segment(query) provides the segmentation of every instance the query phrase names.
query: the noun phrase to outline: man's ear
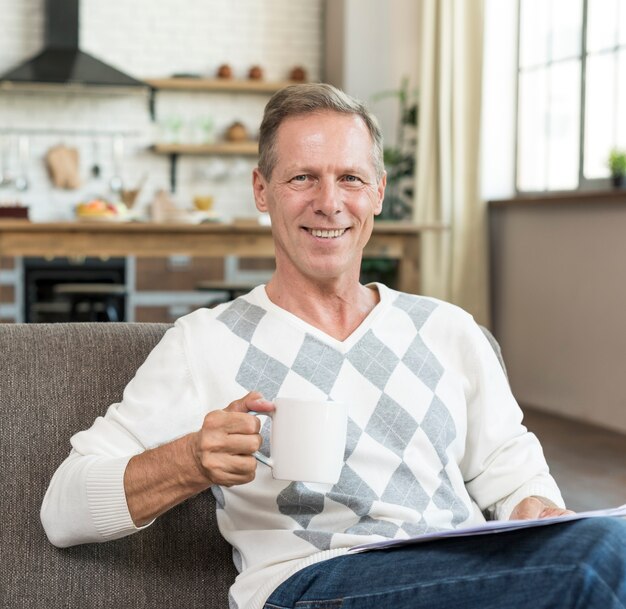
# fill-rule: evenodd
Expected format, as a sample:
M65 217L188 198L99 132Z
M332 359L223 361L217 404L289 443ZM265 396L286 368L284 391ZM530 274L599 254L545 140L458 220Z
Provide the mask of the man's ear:
M268 211L266 199L268 184L257 166L253 171L253 192L257 209L261 212L266 212Z
M373 211L374 211L374 215L379 215L382 211L384 197L387 179L387 172L385 171L382 176L378 184L377 189L377 195L378 199Z

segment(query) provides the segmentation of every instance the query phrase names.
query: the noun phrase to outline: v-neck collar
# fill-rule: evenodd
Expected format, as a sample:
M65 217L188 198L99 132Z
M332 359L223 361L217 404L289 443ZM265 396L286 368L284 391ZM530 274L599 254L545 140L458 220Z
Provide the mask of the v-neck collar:
M280 317L291 325L315 337L321 341L328 344L340 352L345 353L351 349L367 332L374 324L375 320L390 306L392 298L389 288L381 283L375 282L367 285L376 287L379 295L379 301L358 326L347 338L341 341L333 337L271 301L267 294L265 285L260 285L252 290L251 295L263 308Z

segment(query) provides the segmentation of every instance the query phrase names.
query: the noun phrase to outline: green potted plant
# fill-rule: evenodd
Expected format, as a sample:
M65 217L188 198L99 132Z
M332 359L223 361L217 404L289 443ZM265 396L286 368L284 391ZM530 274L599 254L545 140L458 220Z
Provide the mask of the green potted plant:
M624 186L626 173L626 151L613 148L609 155L608 163L614 187L618 188Z
M398 121L396 129L396 139L394 147L384 147L384 161L387 174L387 185L382 213L378 216L376 220L408 220L412 216L414 188L413 183L417 142L418 112L418 91L409 89L409 77L403 77L399 89L379 92L371 97L372 101L377 102L387 98L397 99L398 105Z
M385 147L383 151L385 168L387 172L387 185L382 213L374 219L378 220L406 221L411 219L413 206L415 161L417 142L418 112L418 90L409 90L409 79L405 76L401 81L400 88L396 90L383 91L372 96L371 101L376 102L389 98L398 100L398 122L396 128L396 141L394 147ZM379 281L391 287L397 287L398 271L398 264L396 260L384 258L364 258L361 267L361 283Z

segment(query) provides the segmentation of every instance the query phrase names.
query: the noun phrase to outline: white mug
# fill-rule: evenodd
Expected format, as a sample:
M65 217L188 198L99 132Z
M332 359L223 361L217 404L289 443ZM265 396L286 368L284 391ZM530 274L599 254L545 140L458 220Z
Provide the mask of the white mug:
M296 481L334 484L338 482L343 464L346 440L348 407L346 403L317 400L308 400L296 398L276 398L274 402L276 410L266 414L271 417L270 447L271 456L269 458L257 452L254 455L258 460L272 468L272 475L275 479Z

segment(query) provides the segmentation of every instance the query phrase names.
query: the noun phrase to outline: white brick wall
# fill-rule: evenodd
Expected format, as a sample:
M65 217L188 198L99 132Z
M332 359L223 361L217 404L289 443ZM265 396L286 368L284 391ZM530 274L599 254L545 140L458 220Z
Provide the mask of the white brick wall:
M0 187L0 202L17 196L30 206L33 220L72 218L73 205L86 197L103 193L113 172L110 134L127 132L122 176L130 187L148 174L149 178L138 206L144 206L157 188L169 187L168 161L145 150L159 136L162 122L173 115L182 118L186 125L207 117L213 118L218 136L234 119L243 122L251 133L256 133L267 96L199 93L159 92L157 102L157 123L150 122L146 96L140 93L128 95L36 92L0 93L0 130L73 130L83 134L71 136L51 133L30 136L29 188L24 194ZM219 64L230 63L236 77L246 77L250 65L261 64L267 80L284 80L293 65L303 65L313 80L321 78L323 0L109 0L81 0L81 48L137 78L168 76L173 73L191 72L213 77ZM176 198L180 206L188 207L194 194L213 193L217 210L227 218L254 213L250 177L254 160L205 157L180 157ZM0 0L1 27L0 44L0 73L5 72L41 49L43 32L43 0ZM58 142L79 148L83 187L72 192L52 188L43 163L46 151ZM4 143L6 162L13 173L17 172L16 136L0 136L0 144ZM89 178L94 159L95 143L103 176L100 182Z

